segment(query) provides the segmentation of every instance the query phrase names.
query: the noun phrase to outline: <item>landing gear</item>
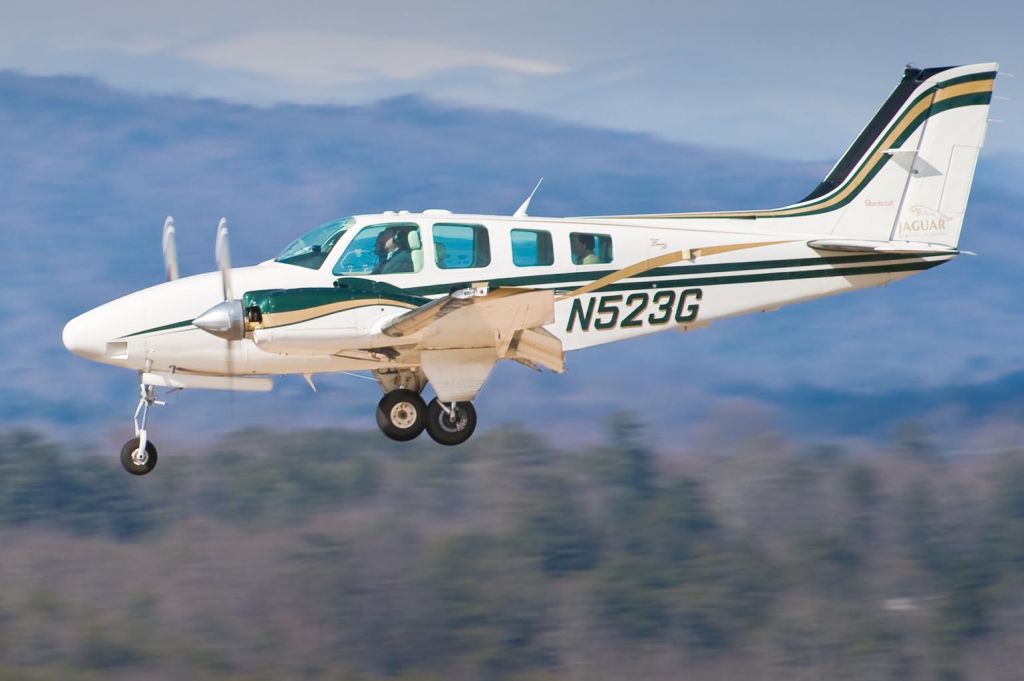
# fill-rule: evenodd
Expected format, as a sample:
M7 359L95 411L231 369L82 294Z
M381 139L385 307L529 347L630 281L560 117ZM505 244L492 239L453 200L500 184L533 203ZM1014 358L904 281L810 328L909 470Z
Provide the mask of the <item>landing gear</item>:
M435 397L427 406L426 423L426 429L431 438L440 444L451 446L463 443L473 434L477 422L476 411L471 402L462 402L442 403Z
M123 445L120 456L122 465L128 473L139 476L147 474L155 468L158 459L156 447L148 440L143 447L140 447L140 438L133 438Z
M398 389L387 393L379 402L376 413L377 423L384 435L396 441L406 441L414 439L422 433L427 419L427 406L417 392L405 389Z
M150 407L154 405L161 405L165 403L156 399L155 386L142 382L142 376L140 372L140 399L133 418L136 436L127 442L122 448L120 456L122 465L126 471L134 475L145 475L155 468L157 461L157 451L155 445L148 440L147 433L148 416ZM151 365L147 363L147 372Z
M477 419L475 410L471 402L440 402L436 397L427 405L420 395L429 380L421 369L374 370L374 375L385 394L378 405L376 416L378 425L383 433L393 440L408 441L417 437L425 428L432 439L443 445L458 445L468 440L475 430Z

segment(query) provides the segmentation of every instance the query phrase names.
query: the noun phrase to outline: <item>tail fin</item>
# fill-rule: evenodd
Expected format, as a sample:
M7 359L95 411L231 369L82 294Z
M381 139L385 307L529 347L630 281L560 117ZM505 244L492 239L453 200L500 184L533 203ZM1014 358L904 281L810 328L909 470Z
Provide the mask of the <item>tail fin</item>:
M820 184L791 214L840 208L831 231L834 236L873 240L903 240L957 246L979 149L983 145L993 85L998 65L992 62L965 66L906 70L903 79L857 139Z

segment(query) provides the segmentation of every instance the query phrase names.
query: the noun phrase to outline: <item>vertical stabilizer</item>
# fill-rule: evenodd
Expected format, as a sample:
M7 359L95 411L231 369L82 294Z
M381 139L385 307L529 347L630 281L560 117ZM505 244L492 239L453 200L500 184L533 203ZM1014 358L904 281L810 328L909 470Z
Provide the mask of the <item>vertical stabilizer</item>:
M997 64L987 63L965 66L930 69L908 69L901 84L843 158L809 199L831 195L830 187L854 189L833 227L834 236L876 240L892 240L934 243L954 247L958 242L979 149L983 145Z

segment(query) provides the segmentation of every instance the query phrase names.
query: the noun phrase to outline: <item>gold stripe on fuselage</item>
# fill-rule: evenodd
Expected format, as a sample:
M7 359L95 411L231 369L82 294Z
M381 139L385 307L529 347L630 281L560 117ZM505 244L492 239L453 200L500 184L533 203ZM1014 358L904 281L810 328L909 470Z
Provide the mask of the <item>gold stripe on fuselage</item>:
M729 244L682 250L673 252L639 262L612 273L556 298L559 301L589 293L628 278L640 275L647 271L678 262L694 260L698 257L704 257L738 250L742 250L786 243L790 241L770 241L749 243Z
M376 305L385 305L413 309L417 306L411 304L392 300L378 299L355 300L341 301L309 308L285 312L264 314L260 323L254 324L247 330L253 330L259 328L265 329L289 325L311 320L312 319L353 309Z

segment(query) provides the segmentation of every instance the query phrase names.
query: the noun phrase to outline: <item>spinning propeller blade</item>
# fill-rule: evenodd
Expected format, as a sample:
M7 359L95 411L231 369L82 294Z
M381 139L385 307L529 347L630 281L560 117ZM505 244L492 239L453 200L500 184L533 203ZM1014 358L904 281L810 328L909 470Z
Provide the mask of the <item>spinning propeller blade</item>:
M167 216L163 230L162 241L162 248L166 272L168 281L176 280L179 276L179 271L176 247L174 221L172 216Z
M240 340L244 337L244 319L240 300L234 299L232 285L227 223L226 219L222 218L217 227L215 250L215 256L221 279L223 301L214 306L192 321L198 328L229 341Z
M221 274L223 299L226 301L234 299L232 288L230 272L231 268L230 259L227 222L225 218L221 218L218 225L216 238L215 253L218 268Z
M221 274L222 292L224 300L220 305L227 309L229 318L233 322L230 335L226 336L226 355L227 375L234 376L234 341L244 337L244 322L242 318L241 302L234 299L231 278L231 269L228 231L226 218L222 217L218 223L215 246L215 256L218 268Z
M234 341L243 339L245 334L244 314L240 300L234 299L231 278L231 270L227 223L223 217L219 222L216 235L215 254L218 270L220 270L223 301L212 307L194 320L194 326L226 340L226 358L227 372L229 376L234 374Z

